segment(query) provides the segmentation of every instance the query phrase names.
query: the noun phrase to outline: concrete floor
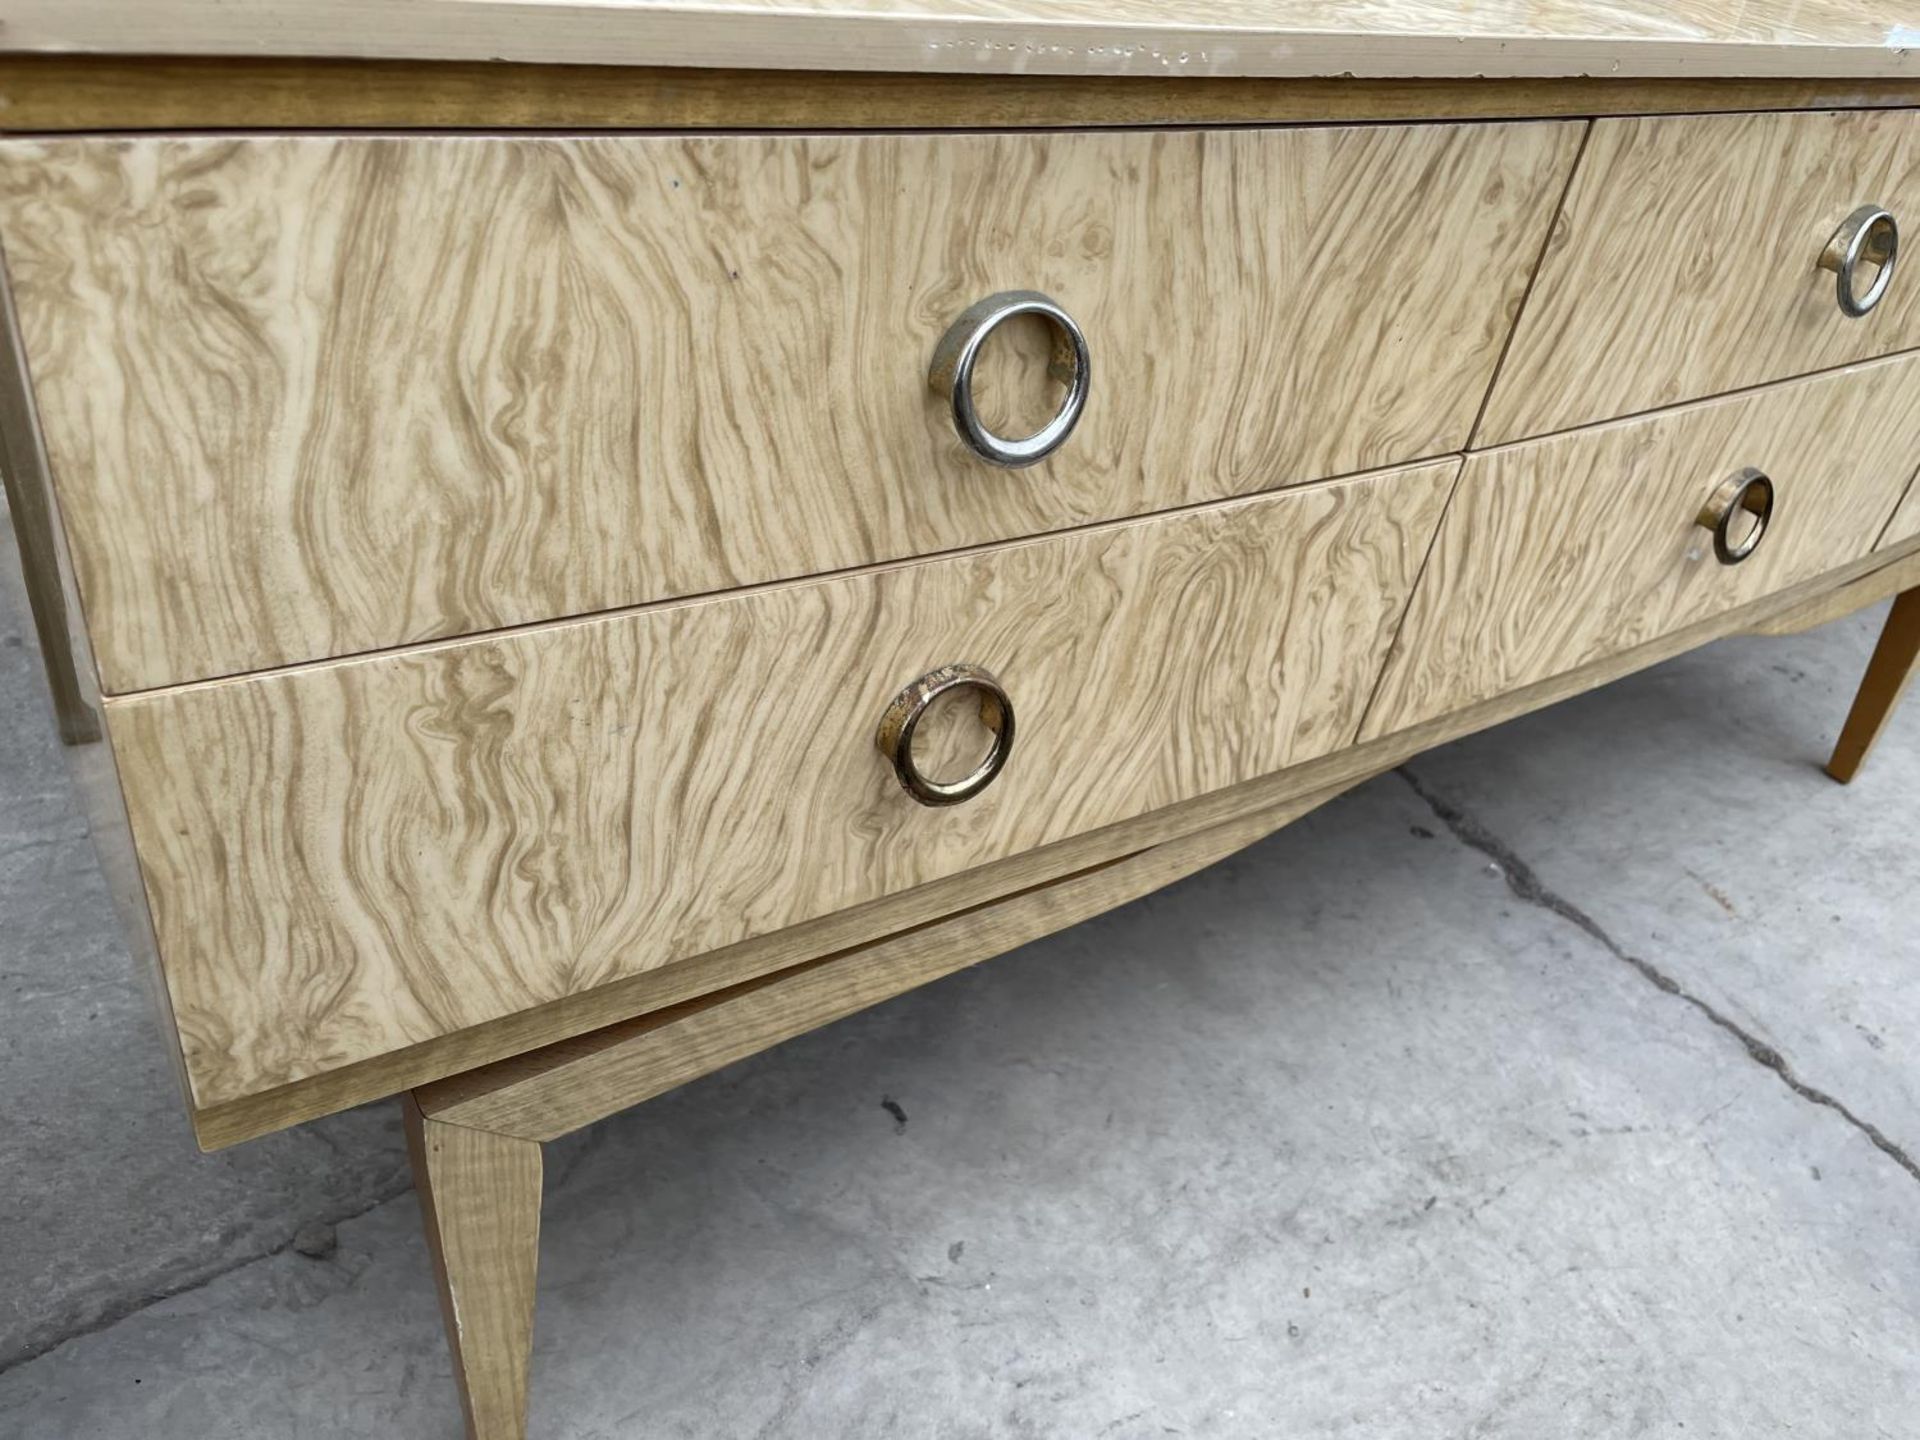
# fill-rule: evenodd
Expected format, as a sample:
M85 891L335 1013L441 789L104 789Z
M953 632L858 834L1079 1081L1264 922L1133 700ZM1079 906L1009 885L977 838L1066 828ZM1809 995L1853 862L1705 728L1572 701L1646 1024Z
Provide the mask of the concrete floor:
M1920 703L1905 715L1851 791L1817 773L1871 645L1877 614L1788 641L1736 640L1415 762L1217 868L1142 902L723 1072L551 1148L532 1427L542 1440L648 1437L970 1437L1906 1436L1920 1424L1920 860ZM24 617L9 598L0 620L0 1199L0 1436L49 1440L457 1437L457 1410L393 1110L381 1105L210 1158L193 1151L65 784Z

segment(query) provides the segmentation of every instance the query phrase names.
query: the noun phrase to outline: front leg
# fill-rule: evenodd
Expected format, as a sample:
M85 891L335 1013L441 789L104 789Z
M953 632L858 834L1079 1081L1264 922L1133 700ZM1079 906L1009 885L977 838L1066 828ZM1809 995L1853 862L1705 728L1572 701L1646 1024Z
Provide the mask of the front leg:
M447 1123L425 1115L411 1094L403 1100L414 1175L435 1267L448 1338L471 1440L525 1440L542 1184L542 1147L537 1142Z
M1897 596L1827 771L1835 779L1845 784L1854 777L1890 718L1903 691L1920 663L1920 586Z

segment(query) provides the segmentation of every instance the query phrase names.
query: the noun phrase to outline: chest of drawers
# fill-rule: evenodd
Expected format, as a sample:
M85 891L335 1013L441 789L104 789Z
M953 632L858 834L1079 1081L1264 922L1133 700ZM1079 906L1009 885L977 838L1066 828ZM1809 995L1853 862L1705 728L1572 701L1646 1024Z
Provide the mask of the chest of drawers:
M1421 750L1735 631L1789 628L1904 593L1832 765L1851 777L1920 652L1920 303L1899 264L1899 221L1920 209L1920 80L1848 20L1547 25L1523 44L1463 6L1416 34L1252 6L1237 50L1174 15L1148 22L1153 56L1203 57L1184 80L1132 75L1109 13L849 17L776 5L723 18L664 6L526 7L411 0L351 43L309 18L261 60L213 11L182 3L109 37L93 8L26 9L1 68L14 128L0 143L5 471L64 731L78 746L201 1143L215 1148L370 1099L403 1094L472 1432L522 1434L542 1143L719 1065L1168 883ZM747 36L776 74L703 70ZM819 66L857 32L882 74ZM1704 77L1666 79L1676 44Z

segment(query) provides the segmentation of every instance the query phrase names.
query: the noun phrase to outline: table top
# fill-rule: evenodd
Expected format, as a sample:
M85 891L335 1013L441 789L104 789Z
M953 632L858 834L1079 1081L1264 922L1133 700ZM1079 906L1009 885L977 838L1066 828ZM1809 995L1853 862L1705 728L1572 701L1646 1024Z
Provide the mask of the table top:
M0 51L518 61L758 69L1127 76L1611 77L1920 77L1920 0L1874 5L1861 0L823 0L745 0L724 6L673 0L237 0L0 0Z

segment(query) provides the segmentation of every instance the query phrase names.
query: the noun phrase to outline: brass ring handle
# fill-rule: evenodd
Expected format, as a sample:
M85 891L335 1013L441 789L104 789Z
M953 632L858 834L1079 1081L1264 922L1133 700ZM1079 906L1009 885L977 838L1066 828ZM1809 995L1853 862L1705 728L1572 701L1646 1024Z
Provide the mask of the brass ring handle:
M1773 513L1775 495L1774 482L1760 470L1749 467L1728 478L1718 486L1696 518L1696 523L1713 532L1715 557L1723 565L1736 565L1754 553L1765 534ZM1731 540L1730 530L1733 520L1742 513L1752 517L1751 528L1737 545Z
M970 306L953 322L936 346L927 376L930 387L948 401L953 422L962 441L982 459L1002 468L1023 468L1045 459L1065 442L1081 418L1090 389L1090 360L1087 340L1075 321L1056 302L1036 291L1001 291ZM1023 314L1039 315L1053 329L1055 342L1048 372L1068 389L1056 415L1035 434L1022 438L1001 437L988 429L976 411L972 378L978 357L992 331L1008 320Z
M1819 267L1835 273L1837 297L1840 310L1850 318L1863 318L1881 302L1893 277L1899 249L1899 226L1890 211L1869 203L1854 210L1834 233L1818 260ZM1863 259L1879 268L1864 297L1858 293L1856 282L1858 269Z
M979 795L999 775L1011 751L1015 727L1013 706L1007 692L991 673L978 665L958 663L941 667L915 680L896 696L883 715L876 738L877 746L892 764L897 778L910 796L925 806L955 805ZM995 735L990 752L973 772L957 782L939 782L924 775L914 762L912 749L915 730L932 702L941 695L961 688L979 691L981 720Z

